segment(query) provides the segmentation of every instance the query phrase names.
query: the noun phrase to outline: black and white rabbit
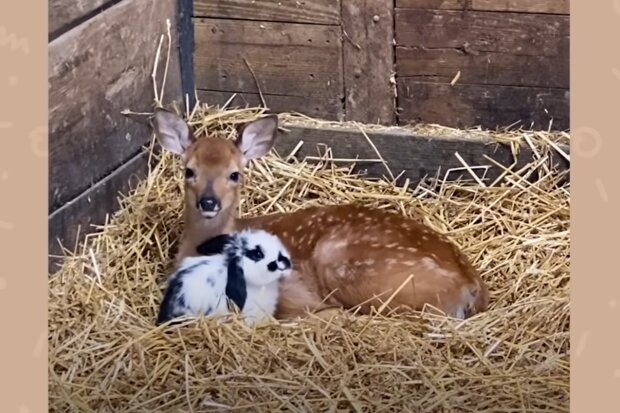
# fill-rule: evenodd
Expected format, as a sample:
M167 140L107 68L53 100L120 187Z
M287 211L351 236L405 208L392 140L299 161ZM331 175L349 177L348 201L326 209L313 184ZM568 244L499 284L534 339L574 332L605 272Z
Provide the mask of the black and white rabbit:
M229 300L237 306L246 323L251 325L274 315L279 295L279 280L291 274L292 266L290 255L279 238L263 230L247 229L235 233L216 236L204 242L197 247L197 252L202 255L195 257L186 257L170 277L160 308L157 325L182 316L219 316L230 313Z

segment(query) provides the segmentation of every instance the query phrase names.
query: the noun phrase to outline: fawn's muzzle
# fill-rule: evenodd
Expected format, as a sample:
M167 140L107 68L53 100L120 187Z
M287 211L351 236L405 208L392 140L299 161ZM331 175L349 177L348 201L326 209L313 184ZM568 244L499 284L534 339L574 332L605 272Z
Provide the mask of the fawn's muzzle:
M215 216L220 209L220 203L216 198L207 196L206 197L202 197L198 200L197 207L202 213L208 216Z

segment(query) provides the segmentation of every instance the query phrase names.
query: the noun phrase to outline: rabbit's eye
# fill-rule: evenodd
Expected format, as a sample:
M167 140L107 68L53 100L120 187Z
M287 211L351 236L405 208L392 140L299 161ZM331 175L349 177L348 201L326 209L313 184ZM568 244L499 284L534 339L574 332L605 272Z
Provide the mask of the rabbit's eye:
M253 261L257 262L263 259L264 258L264 254L260 246L256 246L256 247L252 249L247 251L245 255L250 259Z

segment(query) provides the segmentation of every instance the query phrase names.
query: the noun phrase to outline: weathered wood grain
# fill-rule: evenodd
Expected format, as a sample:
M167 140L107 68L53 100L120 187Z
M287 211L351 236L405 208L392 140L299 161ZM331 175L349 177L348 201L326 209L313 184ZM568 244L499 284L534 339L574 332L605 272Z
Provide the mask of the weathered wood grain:
M287 112L299 112L312 117L321 117L327 119L336 120L336 117L329 114L325 114L324 106L319 104L317 101L311 102L307 96L294 96L262 94L270 110L276 113ZM221 107L225 104L230 101L228 108L239 107L237 108L257 107L262 105L261 99L258 93L245 93L223 92L204 90L197 90L196 93L200 101L212 105L218 105Z
M193 0L177 0L177 28L180 76L182 92L186 103L191 108L195 107L195 92L193 67L194 41L194 35L192 19L193 7Z
M569 60L570 48L569 29L569 17L560 15L495 12L459 11L405 8L396 10L396 57L399 122L417 121L438 123L456 127L465 127L479 125L486 127L507 126L521 119L526 126L532 124L537 128L548 128L550 118L554 118L553 126L560 129L568 128L570 118L568 91L570 85ZM460 75L454 87L449 85L459 71Z
M394 57L393 46L393 0L342 0L342 18L343 30L346 34L343 43L344 63L343 72L345 91L345 109L346 119L369 123L393 124L395 119L395 106L394 85L391 81Z
M86 15L109 3L111 3L115 0L48 0L48 33L52 33L57 31L70 24L81 17Z
M148 156L147 152L141 152L75 199L53 212L48 218L48 247L50 256L62 255L60 246L72 250L77 240L82 241L85 235L93 230L92 225L99 225L104 223L107 214L112 214L118 207L118 197L120 193L126 193L130 189L134 187L138 180L144 177L148 171ZM53 273L59 260L53 256L48 261L48 272Z
M342 118L343 83L342 78L342 49L340 28L335 26L212 19L194 19L196 49L194 56L195 85L197 89L225 92L258 93L257 81L263 94L306 98L308 108L320 107L320 115L333 119Z
M570 85L569 40L565 39L560 45L557 56L526 56L510 53L490 53L482 52L471 54L459 49L427 49L423 47L396 47L396 68L399 78L409 77L415 80L448 83L460 72L458 84L509 85L560 88L568 89Z
M50 43L48 64L49 94L49 148L50 158L49 181L49 212L53 211L81 193L138 152L150 135L147 127L123 117L120 112L128 108L137 111L149 111L153 103L153 89L151 77L153 62L160 35L166 32L166 18L175 21L175 0L152 1L148 0L126 0L112 7ZM180 98L178 55L174 43L164 101ZM163 71L164 62L162 58L160 75Z
M568 56L566 50L570 33L569 16L516 13L492 12L469 12L465 13L456 11L408 9L397 9L395 20L396 42L398 46L423 47L428 49L447 48L459 49L469 54L482 53L507 53L516 55L537 57L546 56Z
M504 11L528 13L570 14L569 0L396 0L394 5L398 8L410 8L452 10L499 11Z
M478 10L499 11L523 12L532 13L569 14L570 10L569 0L473 0L474 8Z
M554 129L564 130L569 128L570 102L568 90L519 87L512 86L454 85L416 81L406 78L398 80L398 101L401 124L416 121L428 123L436 123L451 127L466 128L480 125L487 128L504 127L521 120L523 126L546 130L552 117Z
M443 179L448 170L457 168L461 171L451 171L446 180L473 179L469 173L463 170L463 166L455 155L457 151L469 166L489 166L485 176L480 168L475 171L480 179L484 176L485 183L491 184L505 171L486 160L485 155L507 168L516 163L513 167L514 172L534 159L531 150L526 144L521 147L518 155L514 157L509 146L477 138L466 138L430 137L415 135L404 131L396 131L367 132L368 136L379 150L394 175L404 172L396 182L400 185L408 178L413 186L426 177L433 177L438 175ZM318 156L318 145L326 145L330 147L334 158L345 158L376 159L377 155L361 132L357 129L324 127L320 128L303 127L284 124L288 132L280 132L276 141L275 148L281 156L286 156L295 148L301 139L305 142L296 155L296 159L303 159L307 156ZM389 176L384 166L381 162L371 163L364 162L356 165L353 171L365 173L369 177ZM560 170L567 171L570 165L562 156L554 152L551 157L551 163ZM562 146L562 150L570 154L568 146Z
M277 0L256 0L252 1L242 0L194 0L194 17L205 17L231 19L256 20L302 23L327 24L340 25L340 0L287 1Z

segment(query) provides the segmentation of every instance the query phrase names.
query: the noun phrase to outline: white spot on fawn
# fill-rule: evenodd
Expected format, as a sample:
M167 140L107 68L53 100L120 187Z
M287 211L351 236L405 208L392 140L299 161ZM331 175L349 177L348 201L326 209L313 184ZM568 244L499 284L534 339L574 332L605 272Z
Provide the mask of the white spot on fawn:
M427 270L432 271L436 269L438 269L437 263L431 258L427 257L423 257L420 262L421 265Z

